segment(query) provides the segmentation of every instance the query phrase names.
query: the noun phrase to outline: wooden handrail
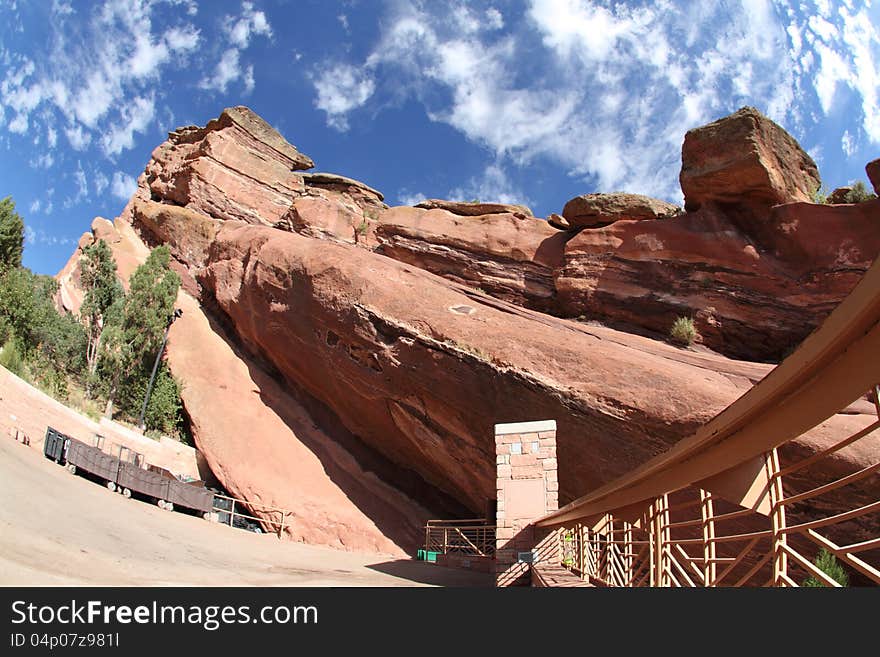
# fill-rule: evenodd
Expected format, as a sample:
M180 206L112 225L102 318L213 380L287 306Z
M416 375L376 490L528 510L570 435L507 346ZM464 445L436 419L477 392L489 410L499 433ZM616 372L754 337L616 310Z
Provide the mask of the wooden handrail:
M693 434L643 465L537 521L536 526L547 527L595 517L631 506L646 503L662 495L711 478L763 454L803 434L830 417L875 386L880 368L880 262L878 258L851 293L829 316L819 328L806 338L797 350L746 393ZM712 484L706 481L705 488L711 492Z

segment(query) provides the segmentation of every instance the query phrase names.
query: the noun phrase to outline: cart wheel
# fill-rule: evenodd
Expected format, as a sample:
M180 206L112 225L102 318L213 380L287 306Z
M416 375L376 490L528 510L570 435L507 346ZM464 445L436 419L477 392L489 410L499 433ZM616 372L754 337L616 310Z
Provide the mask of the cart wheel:
M157 501L157 506L162 509L165 509L166 502L164 500L160 499L158 500Z
M212 512L206 512L204 513L203 514L203 518L207 521L214 523L216 523L218 519L216 514Z
M131 498L131 491L127 488L122 488L122 495L126 498Z
M170 502L166 501L164 507L165 511L172 511L174 510L174 506L172 502Z
M72 474L76 474L77 469L75 465L71 464L66 465L68 472Z
M107 489L112 492L116 492L116 486L115 482L109 480L106 484Z

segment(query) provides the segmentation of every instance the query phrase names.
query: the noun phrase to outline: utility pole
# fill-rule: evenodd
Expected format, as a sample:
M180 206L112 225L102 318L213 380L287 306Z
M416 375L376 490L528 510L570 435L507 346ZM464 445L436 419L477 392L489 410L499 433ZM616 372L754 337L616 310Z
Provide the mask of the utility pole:
M161 346L156 358L140 414L138 425L141 430L145 430L145 424L144 419L146 410L159 365L167 340L170 328L174 321L182 315L182 309L175 309L168 321L164 334Z

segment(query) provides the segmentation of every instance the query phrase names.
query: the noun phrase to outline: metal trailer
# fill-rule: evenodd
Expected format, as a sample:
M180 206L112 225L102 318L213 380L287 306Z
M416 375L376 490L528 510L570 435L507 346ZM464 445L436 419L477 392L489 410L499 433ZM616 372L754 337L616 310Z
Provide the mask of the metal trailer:
M116 457L105 453L97 447L90 446L74 438L69 438L66 456L67 467L70 472L75 474L79 470L89 473L104 480L108 489L112 491L116 491L116 481L121 461Z
M168 480L168 494L167 503L172 509L174 505L200 512L205 519L212 519L214 496L213 492L205 488L202 482L183 482L175 478Z
M65 456L65 450L69 437L51 427L47 427L46 435L44 441L44 455L48 458L53 460L59 464L64 464Z
M132 492L154 499L161 508L165 508L168 497L168 480L159 474L143 469L136 463L122 461L120 464L116 482L122 489L122 494L126 497L131 497Z

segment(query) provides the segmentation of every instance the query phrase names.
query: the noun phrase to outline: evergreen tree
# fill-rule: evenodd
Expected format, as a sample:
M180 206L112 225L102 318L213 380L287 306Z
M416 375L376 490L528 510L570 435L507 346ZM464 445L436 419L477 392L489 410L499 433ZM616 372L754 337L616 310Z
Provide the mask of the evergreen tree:
M107 414L111 413L113 403L118 400L122 409L134 417L139 411L137 398L132 393L142 385L146 387L144 379L148 379L174 308L174 304L180 284L180 277L169 267L170 253L167 246L160 246L152 251L149 257L131 276L129 293L125 297L118 326L111 324L103 339L106 345L102 358L101 370L104 380L109 382Z
M846 587L849 583L849 578L845 569L837 560L834 554L828 551L825 548L821 548L814 561L818 569L822 571L841 586ZM810 576L800 585L804 587L822 587L827 586L815 576Z
M0 267L19 267L21 264L24 240L24 224L22 219L15 211L15 202L8 196L0 201Z
M118 319L120 314L111 311L120 309L119 302L124 296L124 291L116 276L117 267L110 249L104 240L99 241L86 248L80 261L82 286L85 292L80 312L81 319L86 326L87 344L86 358L89 374L94 374L97 364L104 331L114 316Z

